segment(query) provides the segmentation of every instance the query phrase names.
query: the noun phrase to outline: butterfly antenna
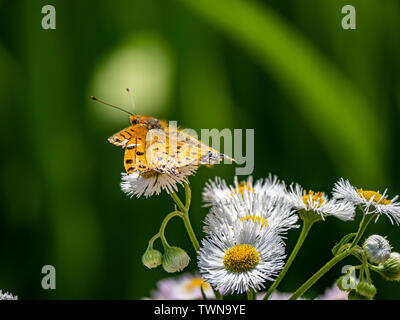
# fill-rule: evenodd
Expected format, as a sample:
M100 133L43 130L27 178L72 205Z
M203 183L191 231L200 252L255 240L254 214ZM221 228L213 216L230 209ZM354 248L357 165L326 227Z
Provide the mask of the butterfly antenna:
M136 114L135 109L135 104L131 90L128 88L126 88L127 93L128 92L130 99L133 111L134 111L134 114Z
M117 106L113 105L96 98L97 97L91 96L91 99L95 101L99 102L110 107L114 108L129 114L129 115L133 115L133 114L126 110Z

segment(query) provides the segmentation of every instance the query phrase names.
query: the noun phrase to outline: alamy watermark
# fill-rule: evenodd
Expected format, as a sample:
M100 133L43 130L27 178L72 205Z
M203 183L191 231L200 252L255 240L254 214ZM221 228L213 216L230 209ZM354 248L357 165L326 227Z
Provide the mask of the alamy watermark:
M153 129L149 130L146 136L146 145L151 146L155 141L169 147L165 152L171 157L186 160L190 163L195 163L197 159L203 164L219 162L221 160L226 164L230 164L234 161L238 166L235 167L235 175L251 175L254 169L254 129L230 129L226 128L221 130L215 129L200 129L200 137L196 130L186 128L182 130L177 130L177 121L169 121L167 133L161 129ZM147 147L146 152L146 159L148 163L152 163L152 159L156 159L160 151L159 148ZM220 159L220 154L226 155ZM198 144L199 140L203 144ZM162 161L163 157L158 159ZM180 143L180 147L176 146ZM210 151L210 146L213 150Z
M341 22L342 28L346 30L351 29L356 29L356 10L354 6L350 5L345 5L344 7L343 5L341 12L346 15L343 17Z
M54 6L52 5L46 5L42 7L41 13L46 15L42 18L41 24L42 28L46 30L51 29L56 29L56 10Z
M340 278L341 283L341 287L346 290L352 290L356 289L357 285L356 278L355 267L350 265L344 265L342 269L342 273L345 275Z
M44 265L42 268L41 273L46 275L44 276L43 277L41 283L42 288L46 290L51 289L56 289L56 270L54 266L52 265Z

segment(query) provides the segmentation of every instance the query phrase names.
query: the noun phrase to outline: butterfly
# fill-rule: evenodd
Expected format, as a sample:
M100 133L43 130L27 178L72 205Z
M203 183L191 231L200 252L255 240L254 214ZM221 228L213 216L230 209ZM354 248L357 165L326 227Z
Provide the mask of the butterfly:
M131 125L108 138L109 142L124 149L124 165L126 173L129 174L136 172L142 175L149 173L155 172L163 174L166 173L176 175L179 173L179 169L188 166L211 165L219 162L225 158L232 159L212 148L206 145L182 130L168 125L165 121L150 116L142 115L130 115L129 120Z

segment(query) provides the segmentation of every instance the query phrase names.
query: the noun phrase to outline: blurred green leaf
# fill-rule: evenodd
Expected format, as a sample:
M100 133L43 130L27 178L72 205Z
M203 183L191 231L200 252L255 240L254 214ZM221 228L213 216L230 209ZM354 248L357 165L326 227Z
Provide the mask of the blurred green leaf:
M214 1L210 0L179 0L219 29L232 40L257 59L266 72L273 76L280 85L294 100L296 105L325 145L327 150L343 174L349 176L359 176L366 181L379 183L385 180L383 161L386 151L386 130L373 113L370 105L358 92L343 74L332 64L304 37L266 6L262 6L253 1L231 0ZM305 141L304 148L314 148Z

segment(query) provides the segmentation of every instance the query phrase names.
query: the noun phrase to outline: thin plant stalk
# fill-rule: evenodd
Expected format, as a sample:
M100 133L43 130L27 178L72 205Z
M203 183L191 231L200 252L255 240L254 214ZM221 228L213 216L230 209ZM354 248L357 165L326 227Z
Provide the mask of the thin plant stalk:
M296 244L287 261L284 267L280 273L277 279L271 285L263 299L266 300L270 297L273 292L278 286L285 276L297 255L300 249L309 233L314 222L312 221L304 220L302 230L300 234Z
M375 216L374 214L364 214L362 219L360 223L358 231L353 241L349 247L341 253L338 254L329 261L322 267L301 286L294 293L288 300L295 300L300 297L326 273L334 266L341 261L351 254L354 249L364 233L368 225Z
M256 300L256 293L253 289L249 289L247 292L247 300Z
M154 236L150 241L154 241L153 239L157 236L159 235L160 238L164 248L169 248L170 246L167 241L165 237L165 230L167 223L168 225L169 220L176 216L178 216L182 217L182 213L178 211L174 211L170 213L169 213L164 219L161 225L159 233Z
M185 184L185 206L183 203L175 192L169 193L176 205L181 211L179 216L182 218L185 227L194 249L196 253L200 249L200 245L198 240L196 236L190 221L189 213L189 209L191 201L191 191L188 180L187 180ZM223 300L221 295L216 289L212 288L214 293L217 300Z

